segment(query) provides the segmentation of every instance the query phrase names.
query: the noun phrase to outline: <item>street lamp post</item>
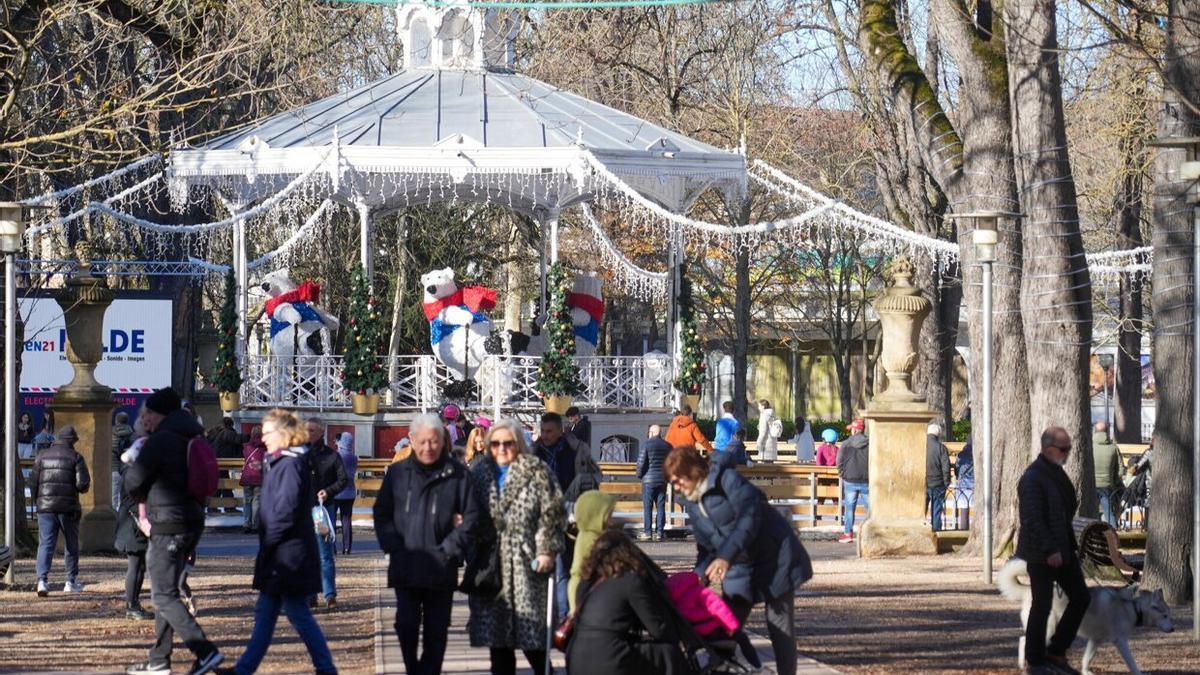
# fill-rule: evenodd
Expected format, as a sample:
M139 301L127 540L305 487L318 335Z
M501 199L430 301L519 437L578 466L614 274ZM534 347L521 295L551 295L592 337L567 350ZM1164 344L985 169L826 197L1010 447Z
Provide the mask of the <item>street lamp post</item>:
M1110 372L1114 365L1114 358L1112 354L1104 353L1098 355L1098 362L1103 372L1103 380L1104 404L1105 408L1104 413L1104 420L1106 424L1110 429L1110 435L1112 423L1110 411L1109 378Z
M982 359L982 381L979 388L981 401L980 440L982 460L975 465L982 469L979 474L982 497L983 573L984 581L990 585L993 581L993 562L992 471L993 464L992 423L993 324L992 300L993 282L993 265L996 260L996 247L998 243L997 223L1002 218L1020 215L996 210L970 213L954 214L950 217L969 221L973 224L972 237L976 261L981 267Z
M5 545L15 554L16 534L16 473L19 469L17 462L16 431L16 399L17 395L16 376L16 308L15 255L20 248L24 230L23 207L20 203L2 202L0 206L0 249L5 259L4 344L5 364L4 368L5 382L4 418L5 422L4 453L5 471ZM9 565L5 573L5 583L11 588L14 583L15 562Z

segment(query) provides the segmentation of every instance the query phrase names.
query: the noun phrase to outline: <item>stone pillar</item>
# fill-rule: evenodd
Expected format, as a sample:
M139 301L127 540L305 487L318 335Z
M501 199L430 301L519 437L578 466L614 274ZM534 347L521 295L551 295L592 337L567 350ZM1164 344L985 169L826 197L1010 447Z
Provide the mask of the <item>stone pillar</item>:
M55 299L63 310L68 340L66 355L74 370L73 380L58 390L50 404L55 413L56 426L73 425L79 437L75 448L83 457L91 474L91 489L80 497L82 508L82 520L80 526L80 548L85 552L112 550L117 516L111 506L111 415L115 405L111 389L95 380L94 371L103 354L102 343L103 316L114 296L102 278L91 276L90 245L82 241L76 248L78 263L75 274L65 287L55 294Z
M924 522L925 504L925 462L926 428L935 415L923 398L912 391L910 385L912 374L917 362L917 347L921 324L932 306L910 282L914 266L905 258L898 258L893 264L893 285L874 303L881 320L883 345L880 360L887 374L887 388L874 398L863 415L868 424L869 452L869 492L870 514L861 531L859 552L864 558L937 553L936 539L929 525Z

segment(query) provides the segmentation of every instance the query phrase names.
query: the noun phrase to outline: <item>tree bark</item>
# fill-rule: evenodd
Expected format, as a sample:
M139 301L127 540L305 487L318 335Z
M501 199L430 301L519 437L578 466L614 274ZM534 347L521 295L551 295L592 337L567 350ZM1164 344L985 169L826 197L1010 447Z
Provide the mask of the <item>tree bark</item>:
M751 315L750 298L750 247L735 243L736 248L735 255L735 332L733 348L734 381L733 396L734 416L744 424L747 420L747 393L748 355L751 329L750 322ZM748 207L743 207L740 222L748 221Z
M1143 292L1143 279L1140 273L1120 275L1119 294L1120 299L1118 349L1116 358L1115 381L1114 439L1121 443L1141 443L1142 378L1140 358L1144 316L1142 296ZM1141 229L1144 193L1144 149L1140 132L1144 127L1146 110L1142 108L1135 113L1141 123L1133 125L1135 130L1125 134L1119 139L1123 168L1122 184L1118 192L1118 227L1117 248L1124 250L1139 248L1144 245ZM1132 100L1144 100L1146 95L1145 83L1134 73L1135 83Z
M1153 303L1155 322L1152 354L1156 388L1156 420L1150 501L1154 509L1148 525L1144 587L1162 589L1169 604L1183 604L1191 600L1193 533L1192 486L1194 466L1192 455L1197 430L1193 428L1193 348L1193 333L1197 328L1192 285L1194 273L1192 255L1196 242L1194 207L1187 201L1190 182L1179 179L1180 163L1186 159L1184 150L1162 148L1155 161ZM1158 128L1160 139L1200 136L1200 118L1179 101L1181 97L1200 104L1200 4L1190 0L1169 0L1168 5L1165 60L1168 81Z
M1079 494L1079 513L1092 517L1098 512L1091 446L1090 401L1088 395L1088 363L1092 340L1091 288L1079 224L1076 190L1068 154L1056 25L1057 3L1051 0L1007 0L1004 5L1015 166L1023 220L1024 247L1021 304L1028 356L1031 442L1035 444L1043 429L1059 425L1072 436L1074 448L1065 467Z

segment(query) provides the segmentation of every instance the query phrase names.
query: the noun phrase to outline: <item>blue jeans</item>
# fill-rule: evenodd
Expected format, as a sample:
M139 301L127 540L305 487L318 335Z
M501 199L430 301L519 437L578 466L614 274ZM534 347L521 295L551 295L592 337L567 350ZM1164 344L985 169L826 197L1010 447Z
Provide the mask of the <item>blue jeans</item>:
M555 557L555 615L559 622L566 618L569 608L568 602L570 571L570 563L565 561L563 553ZM533 583L544 583L543 579L539 578ZM542 611L539 607L538 612Z
M321 568L321 578L323 594L326 599L337 596L336 583L335 548L335 541L334 537L326 538L314 533L317 539Z
M237 673L254 673L261 663L271 643L281 609L307 648L315 670L319 673L335 673L336 669L329 649L320 627L307 606L306 598L301 595L280 596L260 593L255 609L255 620L252 634L244 652L237 662L235 669Z
M644 514L644 534L648 536L652 534L652 514L656 516L654 520L655 527L653 531L660 534L664 531L665 523L665 507L666 485L647 485L643 484L642 499Z
M931 526L933 531L938 531L942 530L943 520L943 515L945 503L946 487L939 487L927 488L927 502L930 510Z
M869 511L868 497L869 489L869 483L861 483L843 482L843 511L844 533L852 536L855 519L855 512L860 498L865 508Z
M1115 529L1117 526L1117 518L1113 508L1116 501L1116 488L1097 488L1097 495L1099 502L1099 510L1101 519Z
M78 559L79 555L78 536L80 517L80 512L60 513L46 513L38 512L39 543L36 564L36 573L39 581L48 582L48 577L60 530L65 538L65 554L64 559L68 582L75 582L78 574Z

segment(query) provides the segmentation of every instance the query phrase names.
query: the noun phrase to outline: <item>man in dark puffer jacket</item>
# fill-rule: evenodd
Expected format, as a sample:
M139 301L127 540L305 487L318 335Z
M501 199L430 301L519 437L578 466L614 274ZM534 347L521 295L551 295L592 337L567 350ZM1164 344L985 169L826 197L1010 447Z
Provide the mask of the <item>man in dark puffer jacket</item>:
M205 509L188 492L188 446L190 441L204 432L192 416L181 408L181 399L173 389L165 388L153 393L145 402L145 428L150 434L136 461L128 469L124 478L125 487L133 499L146 502L151 531L147 562L155 611L156 642L150 650L148 661L130 667L126 673L169 673L173 639L176 632L197 658L188 675L209 672L223 660L223 655L204 633L181 600L179 586L189 556L194 552L204 527Z
M36 566L38 582L37 593L41 598L49 594L48 576L60 530L64 534L65 548L64 562L67 574L64 592L80 592L83 588L77 583L78 565L78 532L81 513L79 494L87 492L90 487L90 476L84 459L73 447L78 437L73 427L68 425L61 428L54 442L38 454L31 475L31 495L35 496L39 531L39 543Z

